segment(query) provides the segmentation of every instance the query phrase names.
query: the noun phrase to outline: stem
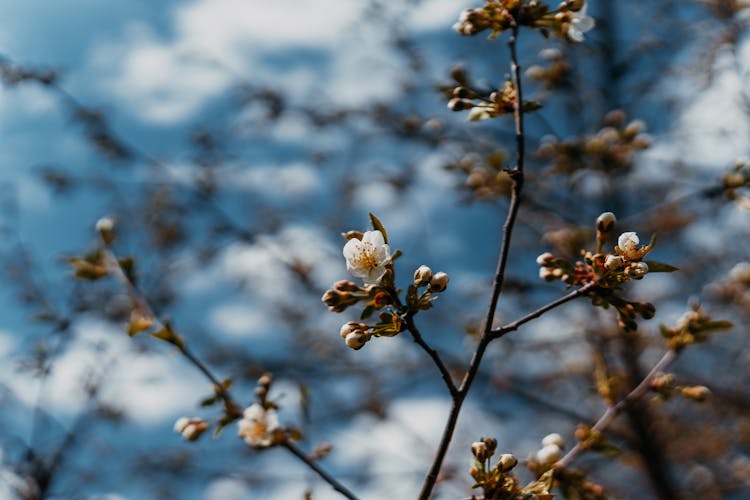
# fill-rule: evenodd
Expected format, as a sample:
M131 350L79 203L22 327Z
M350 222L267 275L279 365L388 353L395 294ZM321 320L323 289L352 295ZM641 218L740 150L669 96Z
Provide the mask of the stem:
M423 338L419 330L413 320L413 316L407 316L406 321L406 325L408 330L411 334L415 342L429 355L440 372L443 379L452 397L455 397L458 391L452 378L450 373L435 349L430 346Z
M492 327L497 306L502 290L512 234L519 208L524 180L523 170L525 157L525 146L522 101L522 88L520 76L521 69L517 60L516 46L518 34L518 27L514 25L508 44L510 49L511 69L517 94L514 110L516 146L516 166L508 170L512 183L511 201L504 225L500 254L488 308L484 322L483 332L464 378L457 392L452 394L452 406L437 450L431 466L426 476L419 496L419 500L426 500L430 497L438 478L439 473L454 433L462 405L479 369L483 357L489 343L493 340Z
M492 339L500 338L506 334L516 330L522 325L541 316L546 312L587 293L592 288L596 286L596 282L591 282L580 288L526 315L519 319L491 331Z
M290 441L286 441L283 446L315 472L324 480L328 483L337 491L347 498L353 500L357 500L357 498L354 494L325 471L319 467L317 463L305 455L303 451Z
M617 403L608 407L607 409L592 427L593 430L601 432L607 428L618 414L625 409L628 405L644 396L649 389L653 379L658 373L662 371L676 359L677 353L675 350L668 350L636 387L622 399ZM584 449L580 441L562 458L555 464L555 468L563 468L568 466Z

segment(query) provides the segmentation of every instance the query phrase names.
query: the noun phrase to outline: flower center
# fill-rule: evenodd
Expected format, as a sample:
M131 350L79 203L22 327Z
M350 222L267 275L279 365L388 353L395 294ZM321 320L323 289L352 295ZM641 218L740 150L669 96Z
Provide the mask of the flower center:
M376 250L373 244L369 242L362 242L361 246L357 254L354 259L357 266L366 268L371 269L377 267L378 263L377 259Z

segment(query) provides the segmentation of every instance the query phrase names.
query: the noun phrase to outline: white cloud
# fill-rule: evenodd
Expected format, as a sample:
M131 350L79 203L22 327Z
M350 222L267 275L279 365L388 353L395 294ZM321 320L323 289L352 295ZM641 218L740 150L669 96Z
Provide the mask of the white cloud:
M122 39L100 47L92 54L91 65L107 74L102 84L142 119L157 123L171 123L190 117L206 100L223 93L239 74L247 76L255 82L270 83L307 95L312 89L299 86L327 87L327 82L335 82L333 94L337 96L356 83L356 94L347 98L357 98L382 91L385 75L374 75L370 65L353 66L367 59L374 45L368 45L364 36L349 27L353 26L362 7L361 3L324 0L313 2L247 0L198 0L176 7L173 13L172 37L168 39L159 38L151 28L143 24L130 24ZM338 61L328 68L316 61L305 60L305 51L320 50L325 57L331 56L335 48Z

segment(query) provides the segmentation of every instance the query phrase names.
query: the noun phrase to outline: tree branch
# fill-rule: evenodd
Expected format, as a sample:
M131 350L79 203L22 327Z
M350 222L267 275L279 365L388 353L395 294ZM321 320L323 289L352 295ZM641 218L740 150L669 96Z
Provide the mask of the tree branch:
M477 373L488 344L493 340L492 329L495 313L504 282L513 229L520 205L524 176L525 144L523 118L522 86L520 77L521 69L518 63L516 47L519 27L514 26L508 44L510 49L511 69L517 98L514 107L516 150L516 166L508 170L512 183L511 201L504 225L500 254L482 334L467 371L457 392L453 394L451 410L432 464L426 476L419 496L419 500L428 500L436 483L446 454L453 436L462 405Z
M608 407L607 409L592 427L594 431L602 432L610 425L614 418L630 404L635 401L644 396L649 389L652 381L657 374L662 371L676 359L677 353L675 350L668 350L636 387L621 400L617 403ZM580 441L563 457L553 466L556 468L562 468L567 467L584 449Z
M591 289L596 286L596 282L592 282L558 299L543 306L519 319L491 331L491 337L493 340L501 337L508 333L516 330L522 325L530 321L539 317L550 310L587 293Z

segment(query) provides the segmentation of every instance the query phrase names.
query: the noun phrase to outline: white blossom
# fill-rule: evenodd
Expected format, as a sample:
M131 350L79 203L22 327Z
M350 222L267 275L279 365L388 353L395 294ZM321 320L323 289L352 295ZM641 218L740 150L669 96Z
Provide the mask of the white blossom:
M386 266L391 258L390 249L389 245L385 243L384 237L379 230L365 232L361 240L354 238L350 239L343 248L343 254L346 260L348 270L353 276L363 278L365 283L370 284L377 284L382 278L386 271Z
M555 445L560 448L564 448L564 441L560 434L556 433L551 433L546 436L542 439L542 443L543 447L551 445Z
M628 260L633 256L637 249L637 247L640 242L638 235L634 232L626 232L619 235L617 246L619 247L621 255Z
M275 410L265 408L258 403L254 403L244 411L243 417L238 423L239 430L238 435L243 438L245 442L251 446L258 448L269 447L273 442L273 434L275 430L279 429L279 421Z
M562 454L562 449L555 444L548 444L536 453L536 460L543 464L551 464L555 462L561 458Z
M110 232L114 229L115 221L110 217L101 217L96 223L95 229L99 232Z
M570 40L577 42L582 42L584 39L584 34L593 28L595 25L594 19L586 14L587 5L586 7L585 4L583 8L576 12L571 12L571 16L570 23L567 30L567 35Z

